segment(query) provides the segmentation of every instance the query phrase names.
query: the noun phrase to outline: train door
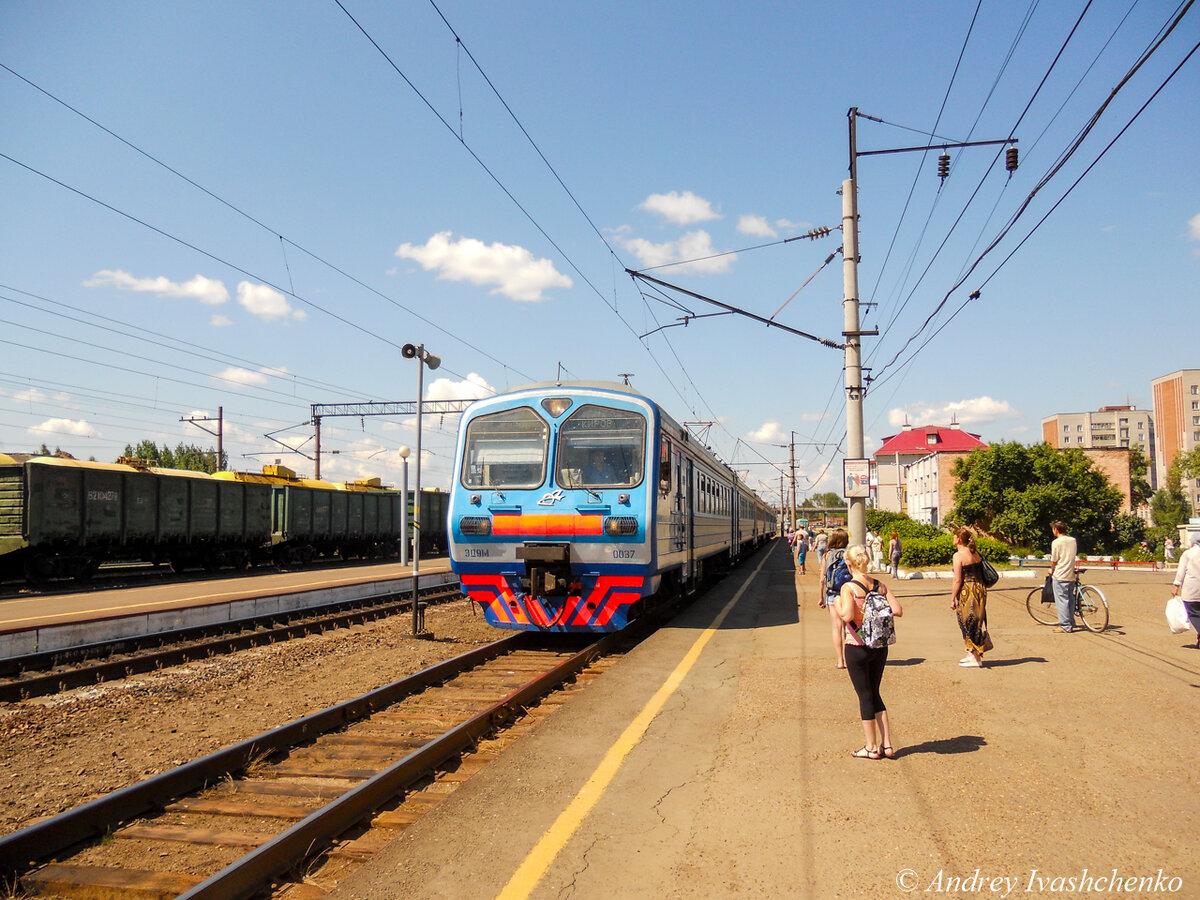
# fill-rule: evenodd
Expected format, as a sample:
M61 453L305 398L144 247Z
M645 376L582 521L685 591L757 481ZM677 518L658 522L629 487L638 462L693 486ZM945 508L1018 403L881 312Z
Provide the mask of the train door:
M690 585L695 579L695 487L693 481L695 476L693 460L682 456L681 463L680 483L684 492L682 499L685 519L685 562L684 573L685 581Z

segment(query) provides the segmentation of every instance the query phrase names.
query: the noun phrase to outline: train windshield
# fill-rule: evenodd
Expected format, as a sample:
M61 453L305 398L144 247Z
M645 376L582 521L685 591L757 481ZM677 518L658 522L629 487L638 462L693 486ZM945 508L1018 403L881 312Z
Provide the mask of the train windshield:
M556 457L556 482L562 488L596 487L635 487L643 479L646 418L635 412L584 404L559 427Z
M549 428L545 421L529 407L521 407L475 418L467 425L461 482L468 488L528 488L541 486L545 478Z

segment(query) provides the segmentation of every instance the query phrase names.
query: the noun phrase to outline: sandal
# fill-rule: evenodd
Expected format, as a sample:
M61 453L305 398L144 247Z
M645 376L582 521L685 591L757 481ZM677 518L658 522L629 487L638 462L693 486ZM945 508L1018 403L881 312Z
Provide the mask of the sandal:
M851 754L853 758L862 759L867 759L876 760L880 759L880 754L879 750L873 750L864 745L863 747Z
M892 746L890 745L883 745L881 749L884 757L888 759L894 759L896 754Z

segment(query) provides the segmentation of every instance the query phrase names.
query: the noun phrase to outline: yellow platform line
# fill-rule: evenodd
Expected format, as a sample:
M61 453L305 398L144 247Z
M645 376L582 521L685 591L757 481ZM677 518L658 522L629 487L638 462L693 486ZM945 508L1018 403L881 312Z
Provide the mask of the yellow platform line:
M677 689L704 649L743 594L764 566L771 553L767 553L757 567L699 637L659 689L606 753L601 762L568 806L538 841L498 896L498 900L522 900L529 897L553 862L603 795L627 756L639 742L667 700Z

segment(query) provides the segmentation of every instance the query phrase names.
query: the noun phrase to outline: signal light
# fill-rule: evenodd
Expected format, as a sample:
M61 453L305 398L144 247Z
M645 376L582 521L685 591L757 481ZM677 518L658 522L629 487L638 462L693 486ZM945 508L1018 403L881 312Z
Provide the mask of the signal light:
M1006 150L1005 161L1006 170L1010 172L1016 171L1018 167L1018 147L1012 146Z
M949 175L950 157L948 153L944 151L940 156L939 155L937 173L939 178L943 180Z
M484 536L492 534L492 523L490 518L486 517L475 517L465 516L459 519L459 532L464 535Z

